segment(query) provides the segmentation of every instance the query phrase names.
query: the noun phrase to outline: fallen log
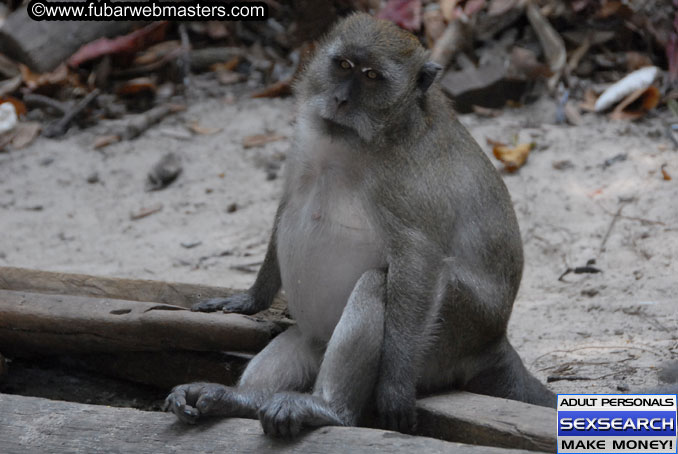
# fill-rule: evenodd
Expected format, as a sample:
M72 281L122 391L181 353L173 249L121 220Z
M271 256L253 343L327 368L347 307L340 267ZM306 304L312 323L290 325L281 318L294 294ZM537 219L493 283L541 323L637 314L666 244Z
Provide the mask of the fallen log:
M509 448L517 448L535 451L555 452L557 447L556 431L557 423L555 409L532 405L521 402L463 392L457 392L424 398L417 401L418 423L417 434L457 442Z
M188 308L202 299L230 296L241 291L228 288L191 284L176 283L146 280L103 277L80 274L53 272L11 267L0 267L0 289L35 292L111 298L135 301L143 301L170 304Z
M135 22L131 21L35 21L29 17L25 7L20 7L7 18L0 30L0 49L9 56L26 65L32 70L40 73L51 71L73 54L83 45L101 37L112 37L126 33L135 26Z
M4 454L69 452L76 453L115 453L215 452L242 453L334 453L338 452L365 453L448 453L527 454L528 451L472 446L374 429L339 427L325 427L310 431L294 441L272 439L264 435L258 421L235 418L209 421L193 426L182 424L171 414L62 402L22 396L0 395L0 445Z
M4 353L8 355L30 351L46 354L101 352L187 350L198 351L233 351L258 352L281 330L274 323L261 321L239 314L209 314L194 312L172 305L104 298L97 298L67 295L55 295L5 290L0 290L0 343Z

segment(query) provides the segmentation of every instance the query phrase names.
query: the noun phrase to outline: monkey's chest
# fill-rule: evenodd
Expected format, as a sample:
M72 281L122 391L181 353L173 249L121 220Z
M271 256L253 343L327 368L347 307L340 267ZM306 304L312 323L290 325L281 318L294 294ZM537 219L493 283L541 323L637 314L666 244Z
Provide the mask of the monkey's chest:
M314 185L308 191L297 193L291 199L282 215L278 228L277 245L283 288L288 299L290 312L303 332L319 340L328 340L359 277L368 269L383 266L384 260L378 235L367 217L367 213L357 194L344 187L327 188L321 185Z

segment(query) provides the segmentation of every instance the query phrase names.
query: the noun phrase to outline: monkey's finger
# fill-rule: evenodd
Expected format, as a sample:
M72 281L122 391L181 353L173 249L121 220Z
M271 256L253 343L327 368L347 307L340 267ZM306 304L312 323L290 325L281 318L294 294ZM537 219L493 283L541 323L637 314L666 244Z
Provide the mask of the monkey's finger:
M175 415L183 422L189 424L195 424L200 415L200 413L197 409L187 405L186 405L180 410L174 411Z
M219 407L222 402L224 395L225 391L224 387L219 386L217 387L213 387L206 391L201 394L198 398L195 406L199 411L203 415L208 414Z

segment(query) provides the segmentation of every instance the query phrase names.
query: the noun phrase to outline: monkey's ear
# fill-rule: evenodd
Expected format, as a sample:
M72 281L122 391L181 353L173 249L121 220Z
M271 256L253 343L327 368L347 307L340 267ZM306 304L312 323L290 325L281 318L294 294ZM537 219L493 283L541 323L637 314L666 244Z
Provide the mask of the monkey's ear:
M419 72L417 84L422 93L426 92L431 85L434 81L439 71L443 69L441 65L431 61L427 61L422 67Z

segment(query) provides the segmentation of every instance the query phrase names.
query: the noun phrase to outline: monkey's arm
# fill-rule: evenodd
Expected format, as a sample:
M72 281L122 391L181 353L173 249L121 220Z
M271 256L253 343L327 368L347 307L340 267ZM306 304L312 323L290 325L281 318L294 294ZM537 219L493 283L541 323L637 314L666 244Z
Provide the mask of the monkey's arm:
M384 336L379 373L376 389L377 409L382 427L403 432L411 431L416 422L415 415L416 386L419 369L426 344L430 339L438 309L436 299L440 273L440 263L436 258L437 254L429 241L416 239L417 234L406 234L406 238L399 240L401 246L389 259L387 278L387 297L384 326Z
M192 306L191 311L211 312L219 310L226 312L235 312L250 315L266 309L270 307L281 286L281 279L279 265L277 257L277 229L280 215L285 202L281 202L277 211L271 236L263 263L252 286L247 292L237 294L224 298L214 298L202 301Z

